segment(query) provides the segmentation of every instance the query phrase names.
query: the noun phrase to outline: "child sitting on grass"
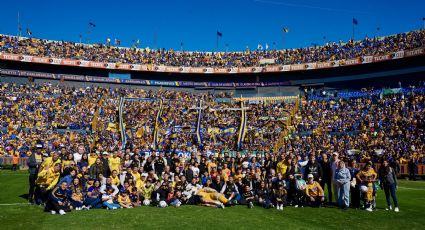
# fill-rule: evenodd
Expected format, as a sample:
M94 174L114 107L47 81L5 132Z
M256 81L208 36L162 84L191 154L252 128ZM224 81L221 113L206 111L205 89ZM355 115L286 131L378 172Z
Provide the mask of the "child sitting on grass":
M108 187L110 188L107 188L106 193L102 195L102 200L103 204L108 210L111 209L113 210L116 209L120 208L120 205L116 203L115 202L115 196L113 195L114 189L112 187Z
M132 202L129 196L128 191L125 191L121 193L118 197L118 202L122 209L123 208L133 208Z

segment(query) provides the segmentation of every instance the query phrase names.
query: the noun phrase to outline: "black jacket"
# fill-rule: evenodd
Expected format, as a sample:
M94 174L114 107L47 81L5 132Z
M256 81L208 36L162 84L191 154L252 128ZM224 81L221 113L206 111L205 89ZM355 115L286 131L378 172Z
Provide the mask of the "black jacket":
M320 163L322 170L322 180L326 181L330 181L332 180L332 176L331 163L329 160L326 162L325 163L322 159L322 161L320 161Z
M29 174L36 175L34 174L38 174L38 170L41 163L37 163L35 155L37 154L35 153L33 153L29 156L27 164L29 168Z
M316 161L313 163L310 161L309 161L305 168L305 173L304 177L307 179L308 174L312 174L314 178L315 182L316 180L317 182L320 177L321 179L323 174L321 165Z

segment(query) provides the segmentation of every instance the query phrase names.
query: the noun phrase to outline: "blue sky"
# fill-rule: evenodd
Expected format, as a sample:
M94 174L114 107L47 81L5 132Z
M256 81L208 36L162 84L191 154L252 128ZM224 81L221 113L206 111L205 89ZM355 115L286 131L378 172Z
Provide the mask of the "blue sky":
M163 48L180 50L180 42L184 43L184 50L201 51L216 51L216 31L219 30L223 35L219 42L219 50L226 50L226 43L229 51L240 51L246 48L255 49L258 44L269 44L271 49L276 42L276 48L282 48L282 27L288 27L289 31L284 38L284 47L289 48L309 46L313 43L323 44L325 35L327 41L349 40L352 33L352 18L355 17L359 23L356 27L356 38L372 37L377 34L377 27L380 27L380 36L422 28L425 15L425 0L417 0L400 1L392 0L358 0L354 1L332 0L250 0L180 1L176 0L134 1L125 0L113 1L77 0L71 1L30 0L6 1L1 2L2 12L0 16L0 33L17 35L17 16L19 11L23 34L28 27L33 32L33 36L48 39L73 41L78 42L81 33L83 42L87 42L87 33L88 21L97 25L92 31L90 37L91 42L104 43L108 37L113 41L116 37L121 40L122 46L130 46L133 40L140 40L140 47Z

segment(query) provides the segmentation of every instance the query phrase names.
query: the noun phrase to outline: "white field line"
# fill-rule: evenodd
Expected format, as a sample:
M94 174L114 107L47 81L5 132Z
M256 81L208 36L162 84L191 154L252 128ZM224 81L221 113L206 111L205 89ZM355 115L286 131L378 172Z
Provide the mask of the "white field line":
M410 190L425 191L425 189L416 188L412 188L400 186L398 186L398 188L403 189Z
M26 205L30 205L30 203L11 203L9 204L0 204L0 206L11 206Z

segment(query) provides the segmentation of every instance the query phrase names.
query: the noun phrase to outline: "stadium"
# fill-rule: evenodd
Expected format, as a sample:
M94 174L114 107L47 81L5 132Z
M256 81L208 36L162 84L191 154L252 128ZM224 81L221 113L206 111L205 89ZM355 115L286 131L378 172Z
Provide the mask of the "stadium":
M293 28L280 26L278 35L269 39L282 39L282 48L276 47L276 41L255 45L256 49L229 48L228 42L244 42L244 27L213 31L212 48L196 38L207 28L189 30L195 51L185 51L183 42L173 48L178 32L159 45L171 48L157 48L157 33L151 48L140 44L140 40L127 38L123 30L129 28L122 24L121 39L109 36L114 24L101 16L100 9L116 13L111 7L87 4L97 21L88 20L82 11L76 21L85 20L87 36L80 33L78 41L66 34L74 28L66 21L70 18L66 11L61 18L55 6L5 4L18 12L18 33L10 26L0 27L0 224L5 229L115 229L121 228L176 229L251 229L260 227L274 229L288 228L301 229L422 229L425 189L425 27L399 26L401 22L387 34L363 37L354 35L371 9L345 9L331 6L334 0L322 4L256 0L251 2L228 3L231 11L261 9L285 11L294 26L298 14L308 12L317 17L336 15L345 20L348 12L361 15L348 18L352 33L349 39L337 41L344 28L329 36L336 41L305 45L306 33L284 41ZM176 15L175 9L210 10L221 15L210 22L186 22L188 27L193 24L219 22L225 25L237 20L217 5L205 3L182 5L173 2L164 7L164 14ZM28 6L59 18L65 23L52 34L42 15L39 23ZM36 28L22 31L23 17L26 13ZM179 20L195 20L196 13L189 10L186 16L179 15ZM258 20L276 21L282 17L275 13ZM141 7L159 7L156 3L131 3ZM256 36L266 35L270 28L265 26ZM379 9L377 16L386 18L387 14ZM136 9L126 8L125 18ZM76 6L61 5L72 11ZM11 18L5 24L15 23Z

